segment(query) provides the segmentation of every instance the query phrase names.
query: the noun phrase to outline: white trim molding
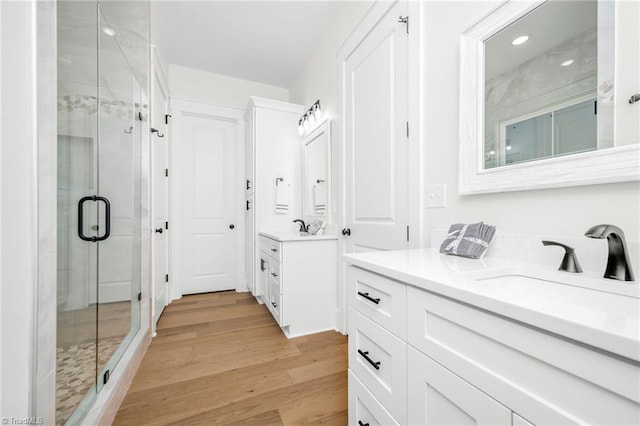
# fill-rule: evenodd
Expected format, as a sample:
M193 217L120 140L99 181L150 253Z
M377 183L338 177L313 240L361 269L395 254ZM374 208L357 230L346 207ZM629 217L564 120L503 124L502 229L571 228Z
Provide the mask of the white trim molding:
M483 141L484 137L484 43L487 39L518 19L535 9L547 1L510 1L502 5L461 35L460 43L459 140L459 194L464 195L586 185L640 180L640 144L636 143L602 150L587 152L488 169L483 169L484 159Z

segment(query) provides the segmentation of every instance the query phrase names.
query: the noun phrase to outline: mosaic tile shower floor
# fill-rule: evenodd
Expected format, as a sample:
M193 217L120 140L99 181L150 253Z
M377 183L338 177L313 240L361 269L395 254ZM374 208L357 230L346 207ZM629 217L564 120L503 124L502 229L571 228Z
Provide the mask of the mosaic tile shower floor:
M57 348L57 366L56 373L58 378L56 393L56 424L63 425L71 416L73 412L89 391L95 392L96 376L96 342L91 342ZM98 361L99 365L104 365L122 342L122 338L116 337L99 341Z

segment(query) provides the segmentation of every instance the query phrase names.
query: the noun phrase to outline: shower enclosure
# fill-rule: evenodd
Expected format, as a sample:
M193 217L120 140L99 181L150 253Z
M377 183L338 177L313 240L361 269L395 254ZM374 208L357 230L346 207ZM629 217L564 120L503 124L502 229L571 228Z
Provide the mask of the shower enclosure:
M56 424L76 424L82 419L118 364L119 360L140 327L141 239L141 156L143 124L148 117L145 92L148 37L148 2L81 2L58 1L58 228Z

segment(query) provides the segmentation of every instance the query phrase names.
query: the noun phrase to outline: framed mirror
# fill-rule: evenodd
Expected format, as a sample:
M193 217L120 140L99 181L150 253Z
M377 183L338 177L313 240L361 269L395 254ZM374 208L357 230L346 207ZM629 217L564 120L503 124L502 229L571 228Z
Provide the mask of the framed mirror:
M330 120L327 119L307 135L303 139L303 216L317 218L329 223L331 208L331 127Z
M640 37L637 21L640 15L640 5L636 2L547 0L543 1L508 1L461 35L459 193L466 194L508 191L636 180L640 180L640 101L634 101L634 96L640 92L640 67L638 56Z

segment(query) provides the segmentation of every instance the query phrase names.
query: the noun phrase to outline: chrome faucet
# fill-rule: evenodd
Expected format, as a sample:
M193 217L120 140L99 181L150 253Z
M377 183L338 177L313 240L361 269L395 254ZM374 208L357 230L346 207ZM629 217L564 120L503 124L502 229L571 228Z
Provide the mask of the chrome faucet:
M308 225L306 225L304 221L300 219L293 220L294 223L298 222L300 224L300 228L299 231L302 232L308 232Z
M623 231L618 226L607 224L603 224L592 227L584 235L590 238L602 239L606 238L608 243L608 259L604 277L605 278L615 279L625 281L634 281L634 278Z
M564 248L565 252L564 256L558 270L567 272L578 273L582 273L583 271L581 267L575 254L575 250L571 247L561 243L553 241L543 240L542 243L545 246L558 246Z

